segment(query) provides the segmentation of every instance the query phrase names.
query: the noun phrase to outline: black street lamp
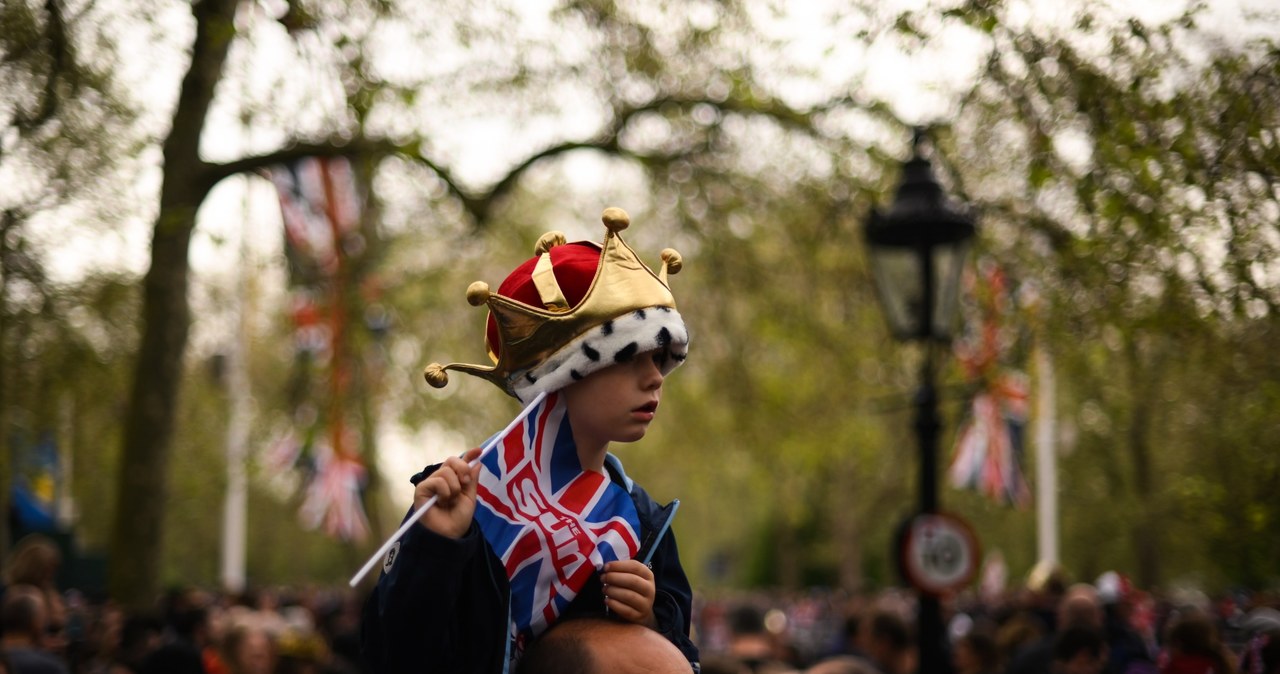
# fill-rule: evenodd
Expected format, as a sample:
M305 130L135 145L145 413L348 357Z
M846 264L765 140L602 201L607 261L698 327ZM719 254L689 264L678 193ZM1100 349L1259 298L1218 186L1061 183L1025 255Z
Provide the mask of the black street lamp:
M888 322L896 340L923 342L921 382L914 401L916 408L915 428L920 446L920 515L938 513L937 457L940 427L932 347L949 343L956 320L961 271L976 230L973 219L960 208L952 205L934 176L929 160L920 154L925 131L916 128L911 159L906 162L892 207L884 214L872 209L865 232L874 283ZM943 660L944 633L938 596L917 583L918 597L919 673L934 674L950 670Z

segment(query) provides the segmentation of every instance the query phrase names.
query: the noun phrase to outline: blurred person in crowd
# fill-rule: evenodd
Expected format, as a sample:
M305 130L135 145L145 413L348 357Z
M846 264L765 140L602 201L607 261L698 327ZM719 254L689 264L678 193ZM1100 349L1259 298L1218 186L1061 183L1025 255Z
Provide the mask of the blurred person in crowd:
M342 669L340 665L333 663L328 647L318 633L305 631L291 628L279 636L276 641L276 668L274 674L327 674L331 672L341 672L356 671L352 669Z
M44 650L59 657L62 661L66 662L70 641L68 630L69 615L66 603L61 594L55 590L41 590L44 599L47 613L45 632L43 643Z
M910 628L906 621L898 612L882 607L877 607L859 621L857 645L869 663L883 674L906 674L912 667L911 639Z
M360 642L359 633L361 601L358 595L346 591L335 601L330 603L318 616L318 625L319 637L326 643L329 650L328 660L325 671L334 673L351 674L361 671L359 651Z
M1059 608L1067 593L1070 582L1068 572L1058 564L1042 560L1036 564L1029 574L1021 601L1027 610L1039 620L1044 633L1049 634L1058 628L1057 621L1060 615Z
M681 650L655 630L638 624L598 618L570 618L554 625L531 643L518 665L517 674L688 674L693 669Z
M995 637L986 629L973 629L957 638L951 652L951 662L955 674L996 674L1001 664L1000 654Z
M838 655L826 658L804 670L804 674L878 674L876 668L864 658L851 655Z
M30 534L18 541L10 555L5 571L4 578L7 585L29 585L46 592L57 592L56 580L62 561L62 555L56 544L49 538L40 534Z
M1102 631L1099 627L1077 624L1068 624L1055 634L1052 650L1051 670L1052 674L1099 674L1104 671L1107 655L1107 649Z
M0 674L15 674L6 656L0 651Z
M151 614L124 615L115 657L106 671L110 674L139 674L142 670L142 663L162 644L163 622Z
M841 655L865 658L865 654L858 648L858 641L859 623L861 616L861 610L849 610L841 622L840 641L832 655Z
M752 670L748 665L737 658L721 653L703 651L703 655L700 664L700 674L752 674Z
M1058 605L1052 624L1056 625L1050 633L1015 653L1006 670L1007 674L1042 674L1050 670L1053 657L1054 644L1059 632L1072 627L1081 627L1094 630L1099 634L1103 634L1104 613L1097 591L1091 584L1079 583L1068 588Z
M31 585L19 584L8 587L0 606L0 647L15 674L68 674L69 670L63 660L45 649L45 643L48 636L48 609L45 592Z
M995 636L1001 660L1006 663L1025 648L1038 641L1044 637L1047 631L1043 623L1029 611L1024 609L1019 609L1000 621Z
M1235 674L1232 656L1222 643L1216 626L1207 612L1193 609L1179 613L1169 624L1165 641L1165 649L1160 658L1159 667L1160 674Z
M213 645L213 630L208 602L201 594L190 589L178 588L169 591L163 601L163 610L165 630L161 645L145 658L140 674L215 674L206 668L205 649Z
M1137 674L1141 672L1152 674L1156 671L1154 659L1143 637L1132 625L1136 594L1128 579L1115 572L1108 572L1100 576L1097 584L1098 594L1104 609L1104 633L1108 649L1108 670L1117 674Z
M221 660L225 666L227 674L272 674L275 667L276 655L275 646L270 635L263 624L245 623L232 627L226 634L221 645Z
M1241 657L1239 670L1241 674L1280 674L1280 628L1272 628L1252 635L1249 640Z
M72 617L70 623L75 626L69 662L72 670L78 674L108 674L112 663L118 658L124 614L120 608L111 603L95 606L69 593L73 600L68 602Z
M46 630L41 642L43 650L65 659L68 643L66 628L68 618L66 605L57 585L57 578L62 562L62 553L53 541L42 534L34 533L24 537L15 545L5 570L5 581L8 586L24 586L35 588L43 595Z
M776 636L767 629L764 612L752 605L744 604L729 609L727 616L729 635L727 655L746 665L749 671L757 674L766 671L780 671L789 669L784 662L784 655Z

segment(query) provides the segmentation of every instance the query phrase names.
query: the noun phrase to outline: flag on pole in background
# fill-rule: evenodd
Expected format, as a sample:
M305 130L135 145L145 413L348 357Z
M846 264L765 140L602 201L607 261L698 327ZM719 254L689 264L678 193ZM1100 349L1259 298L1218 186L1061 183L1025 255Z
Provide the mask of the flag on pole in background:
M640 522L635 506L627 490L604 473L582 470L562 396L552 393L482 461L475 517L487 541L503 563L511 582L513 631L518 643L537 635L551 625L594 573L609 561L631 558L639 551Z
M350 431L349 384L356 366L348 338L352 323L346 299L349 285L358 282L350 272L352 252L362 250L360 227L361 200L350 164L345 157L305 157L268 171L281 205L286 256L290 263L291 307L297 362L290 393L300 434L287 433L272 452L272 458L290 457L294 466L303 470L305 498L299 514L304 525L343 540L362 540L369 532L361 498L367 474L361 458L359 434Z
M1029 415L1029 384L1025 374L1006 365L1017 338L1019 329L1010 310L1011 299L1003 271L993 263L980 264L978 273L968 278L969 300L966 304L966 333L956 344L956 356L976 389L970 401L967 416L959 430L948 475L953 486L963 489L974 489L998 502L1025 507L1031 499L1022 466L1025 449L1024 434Z

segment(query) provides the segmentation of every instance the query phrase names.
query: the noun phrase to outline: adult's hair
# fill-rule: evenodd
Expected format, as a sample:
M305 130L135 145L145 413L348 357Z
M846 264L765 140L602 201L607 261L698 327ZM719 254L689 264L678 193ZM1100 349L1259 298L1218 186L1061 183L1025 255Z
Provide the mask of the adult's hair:
M534 640L527 648L518 665L517 674L592 674L595 664L582 627L588 619L563 621Z
M30 534L18 541L10 557L5 574L6 582L11 585L29 585L45 590L54 589L58 569L61 564L62 556L58 546L49 538L40 534Z
M3 601L0 605L0 632L5 635L22 634L35 638L44 629L40 622L46 611L44 595L38 588L28 585L22 584L9 587L5 593Z
M1058 632L1054 639L1052 649L1054 662L1069 662L1081 653L1085 653L1095 660L1102 657L1105 644L1103 635L1100 629L1082 625L1071 625Z
M1069 587L1059 603L1057 617L1059 629L1077 626L1102 628L1104 624L1104 617L1103 607L1096 589L1089 584L1079 583Z

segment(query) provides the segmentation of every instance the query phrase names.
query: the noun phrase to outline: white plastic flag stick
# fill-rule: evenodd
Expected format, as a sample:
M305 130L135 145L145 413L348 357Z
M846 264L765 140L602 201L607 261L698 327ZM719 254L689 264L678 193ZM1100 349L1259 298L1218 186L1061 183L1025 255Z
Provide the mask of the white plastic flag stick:
M422 515L436 503L438 497L433 495L401 525L399 529L377 550L349 582L349 586L354 588L399 539L420 519ZM518 425L530 414L533 409L545 399L547 392L542 392L537 395L500 433L493 437L481 450L480 454L476 458L469 462L469 467L473 467L483 460L488 453Z

